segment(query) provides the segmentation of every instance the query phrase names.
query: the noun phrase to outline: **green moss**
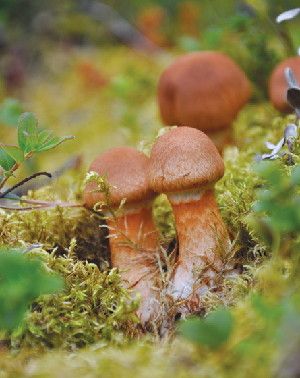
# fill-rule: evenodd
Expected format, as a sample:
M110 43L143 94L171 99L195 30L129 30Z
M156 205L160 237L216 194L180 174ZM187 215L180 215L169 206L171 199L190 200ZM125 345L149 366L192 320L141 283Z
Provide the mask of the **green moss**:
M225 173L223 179L218 182L216 186L216 190L217 198L222 215L228 227L230 234L237 244L237 249L243 250L243 256L252 258L265 253L266 247L262 240L258 239L254 224L251 220L252 207L256 197L256 189L263 185L263 180L255 171L255 165L257 165L257 157L268 151L264 144L267 140L275 144L282 138L284 129L288 123L295 122L295 117L291 115L284 117L274 116L272 108L268 104L255 106L250 105L244 110L241 113L234 125L234 133L239 142L237 146L226 148L224 153ZM290 167L286 166L285 158L279 160L286 171L290 171Z
M43 249L40 254L43 258L48 268L61 274L66 283L66 289L62 294L44 297L33 304L22 328L12 335L11 342L14 348L32 347L41 349L50 348L73 349L97 342L108 343L122 343L126 340L138 334L137 319L135 314L138 304L130 298L130 294L122 287L121 278L116 270L108 270L108 259L106 234L104 229L99 226L104 222L83 208L67 209L58 208L47 211L13 212L0 214L0 245L21 246L42 245ZM82 181L81 176L62 177L53 187L47 187L30 193L30 198L49 200L59 199L69 201L78 200Z
M40 349L49 348L76 349L99 341L104 345L108 343L123 343L139 333L137 326L138 321L135 312L138 306L138 302L131 299L129 293L122 286L121 279L116 269L100 272L95 264L75 260L69 257L56 257L54 252L50 254L40 252L36 253L44 258L47 268L58 273L64 278L66 288L62 293L50 296L45 296L33 303L22 327L11 335L11 343L14 348L36 348Z
M62 208L58 207L52 210L46 211L14 212L0 212L0 245L21 246L31 244L41 244L43 248L50 251L56 247L58 254L64 254L68 248L72 239L76 239L75 255L81 259L86 259L96 263L100 266L108 260L106 234L104 229L99 226L103 223L101 219L82 207L78 208ZM51 201L59 200L72 202L76 201L80 202L82 182L82 176L77 174L70 174L67 176L63 176L54 184L29 193L29 198L34 199L39 199Z
M98 345L70 354L63 352L51 352L37 357L33 351L31 357L25 350L13 359L6 353L4 358L0 359L0 368L5 369L6 373L5 377L28 376L57 377L62 375L76 377L86 376L93 377L130 377L133 371L136 377L167 377L171 376L175 378L194 377L213 377L228 378L238 376L247 378L253 377L253 370L258 378L269 376L278 368L276 358L278 349L278 340L274 331L274 321L272 322L260 314L259 301L253 306L253 298L248 297L232 310L234 320L234 331L225 345L215 351L188 343L178 337L172 342L158 342L154 344L144 341L121 347L112 347L104 348Z

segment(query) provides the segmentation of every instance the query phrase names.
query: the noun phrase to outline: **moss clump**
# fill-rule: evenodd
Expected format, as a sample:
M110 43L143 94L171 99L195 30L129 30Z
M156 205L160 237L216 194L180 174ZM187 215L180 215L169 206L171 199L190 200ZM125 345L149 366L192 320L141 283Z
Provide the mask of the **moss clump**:
M291 115L284 117L274 116L272 108L268 104L255 106L250 105L242 112L234 125L234 133L239 142L236 147L227 147L224 152L225 172L223 179L218 182L216 186L216 190L217 198L222 215L227 225L232 238L236 242L238 250L243 250L243 257L250 257L253 261L253 256L263 255L266 251L266 247L262 241L257 238L255 230L249 216L252 212L252 207L256 197L255 190L263 185L263 180L255 171L255 167L258 159L262 154L267 152L264 142L269 141L275 144L283 137L283 133L285 128L288 123L295 122L295 117ZM286 162L283 157L282 164L284 167ZM284 168L289 171L289 167Z
M121 377L128 378L133 374L137 377L153 377L162 378L171 376L177 378L219 377L217 368L206 364L199 360L197 351L193 346L181 341L177 341L169 344L161 345L163 344L154 345L145 341L130 345L125 348L117 348L111 347L103 349L95 347L70 354L63 352L56 352L50 353L40 356L29 355L25 352L14 358L15 362L9 355L5 355L0 361L0 368L5 371L5 378L16 377L20 376L25 377L32 377L36 376L47 377L55 377L68 376L76 378L83 377L102 377L117 378Z
M105 230L99 226L104 222L99 217L86 210L82 207L78 208L62 208L58 207L48 211L12 212L0 212L0 245L17 246L22 246L30 244L41 244L43 248L49 251L56 247L57 254L65 254L68 249L72 239L76 238L76 245L74 249L74 253L78 258L96 263L99 266L106 266L105 261L108 261L107 243ZM62 177L51 186L48 186L35 191L30 191L28 195L29 199L34 199L50 201L55 201L59 200L69 202L79 202L81 196L82 176L77 173L72 173Z
M220 348L212 350L200 345L189 344L178 337L172 342L154 344L140 341L125 347L110 347L103 349L96 346L70 354L63 352L55 352L39 356L30 356L24 351L13 362L7 354L0 361L0 365L6 372L6 377L15 377L22 374L26 377L57 377L62 375L76 377L86 376L93 377L130 377L133 370L136 377L147 377L151 376L165 378L171 376L175 378L205 377L210 378L253 377L253 370L258 378L272 376L278 365L276 361L278 351L280 347L280 339L275 331L281 323L280 317L269 318L270 313L263 314L263 310L277 308L273 297L267 302L258 296L247 296L232 311L234 322L234 329L228 341Z
M56 257L54 252L50 254L41 251L37 253L44 258L47 268L60 274L65 279L65 290L60 294L42 297L31 305L31 309L26 318L22 327L11 336L11 343L14 348L59 348L71 350L98 342L105 343L123 343L139 333L137 325L138 321L135 312L138 306L138 302L130 299L130 294L122 286L121 279L116 269L101 272L95 264L79 261L75 261L69 257Z

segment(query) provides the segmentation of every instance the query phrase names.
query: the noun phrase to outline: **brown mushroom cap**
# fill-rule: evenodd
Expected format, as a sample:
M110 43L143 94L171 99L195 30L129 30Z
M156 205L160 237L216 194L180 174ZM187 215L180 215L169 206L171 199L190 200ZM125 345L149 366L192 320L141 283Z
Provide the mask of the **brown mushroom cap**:
M217 149L211 140L202 131L189 127L182 127L172 129L157 140L154 145L151 152L149 164L149 182L152 189L159 193L163 192L165 193L192 189L204 185L213 183L220 179L224 173L224 163Z
M209 51L191 53L180 57L163 72L160 78L158 86L158 101L163 122L167 125L187 125L205 131L213 131L229 127L241 108L245 105L251 94L251 88L248 80L245 74L235 62L223 53Z
M154 195L153 191L149 188L148 180L146 175L149 158L147 156L133 148L129 147L121 147L117 148L113 148L99 155L92 163L89 169L89 172L94 171L100 175L106 177L110 186L110 195L111 205L118 206L123 199L126 198L126 203L135 203L137 202L151 199ZM84 200L85 204L88 208L92 208L98 202L104 201L105 199L103 193L91 192L97 188L96 183L92 182L87 184L84 191Z
M286 98L286 94L288 87L287 81L286 81L284 73L285 68L290 67L295 75L297 81L300 82L300 55L295 57L291 57L286 59L276 66L271 75L269 82L269 96L271 101L276 109L282 112L291 112L292 109L287 102Z

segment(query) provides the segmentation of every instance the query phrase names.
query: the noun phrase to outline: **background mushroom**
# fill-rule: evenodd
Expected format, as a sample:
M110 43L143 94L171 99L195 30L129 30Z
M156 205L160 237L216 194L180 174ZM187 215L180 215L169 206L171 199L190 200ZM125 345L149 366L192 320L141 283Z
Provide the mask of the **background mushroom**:
M153 223L151 205L155 193L149 187L146 172L146 168L149 158L142 153L130 147L120 147L111 149L98 156L91 165L89 170L106 177L110 187L109 206L103 206L106 211L112 265L119 268L126 287L133 289L141 294L142 298L138 313L143 323L147 322L155 315L158 303L156 299L157 295L155 289L158 272L156 263L158 244L158 234ZM105 194L95 191L98 185L93 182L87 184L84 193L84 200L87 208L93 208L96 203L106 201ZM125 198L126 200L121 216L109 211L109 207L116 209Z
M202 130L211 137L219 149L227 142L231 140L230 126L240 110L249 99L251 92L251 88L248 80L245 74L235 62L223 53L210 51L185 54L177 59L161 74L158 86L158 101L161 117L163 121L166 125L176 125L180 126L185 125Z
M275 108L281 112L285 112L287 113L293 111L292 107L288 104L287 100L286 95L288 89L288 85L285 76L284 71L287 67L291 68L294 74L297 81L300 82L300 56L291 57L286 59L276 66L273 71L270 77L269 84L269 96L272 103Z
M159 193L166 193L174 211L179 247L179 256L174 275L173 286L173 294L176 299L186 299L189 307L199 306L199 298L208 288L214 286L218 273L222 271L223 263L222 258L229 251L230 245L229 237L215 201L213 187L215 182L223 176L224 170L223 161L212 141L201 131L188 127L182 127L173 129L162 136L155 143L151 152L149 167L149 181L152 189Z

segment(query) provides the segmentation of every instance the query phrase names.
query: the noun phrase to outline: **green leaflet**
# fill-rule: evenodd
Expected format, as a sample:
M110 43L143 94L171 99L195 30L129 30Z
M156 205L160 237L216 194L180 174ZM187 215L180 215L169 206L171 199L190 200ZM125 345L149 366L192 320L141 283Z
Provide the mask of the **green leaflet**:
M18 100L10 98L6 98L3 102L0 107L0 122L8 126L13 127L17 127L19 117L23 111L23 108L21 104Z
M70 136L63 137L59 137L55 136L51 130L49 130L38 128L38 123L36 118L33 113L26 112L21 115L18 122L18 142L20 147L24 152L25 155L34 152L39 152L46 151L50 149L54 148L66 140L74 138Z
M0 249L0 329L5 330L14 330L22 321L30 303L35 299L41 295L55 293L63 288L63 280L56 274L48 274L43 268L42 263L38 258L30 259L19 250L15 251L6 249Z
M13 167L16 163L20 163L24 161L24 154L22 150L19 147L15 146L10 146L4 145L0 143L0 165L4 170L5 172L9 172Z
M256 191L257 195L257 200L252 207L255 213L257 213L261 216L267 215L267 224L275 231L286 235L287 232L299 232L300 228L300 202L299 189L300 175L299 166L297 166L291 170L291 176L287 175L283 169L278 163L270 162L260 162L256 168L256 172L265 180L265 185Z
M5 145L0 143L0 148L6 152L15 162L20 163L24 161L24 154L22 150L19 147L15 146L11 146Z
M11 170L11 169L15 164L16 163L14 159L0 146L0 165L6 173L7 172Z
M211 349L217 349L227 341L232 331L234 322L230 311L224 308L225 309L221 308L209 314L206 318L202 319L198 318L191 318L185 321L180 324L179 330L182 336L196 344L200 345L205 346Z

